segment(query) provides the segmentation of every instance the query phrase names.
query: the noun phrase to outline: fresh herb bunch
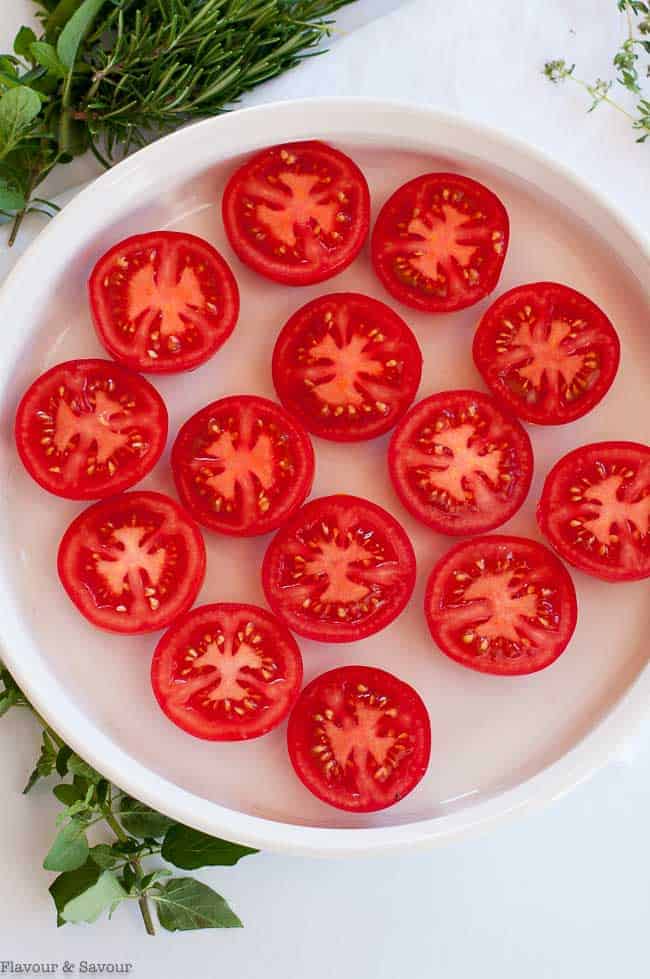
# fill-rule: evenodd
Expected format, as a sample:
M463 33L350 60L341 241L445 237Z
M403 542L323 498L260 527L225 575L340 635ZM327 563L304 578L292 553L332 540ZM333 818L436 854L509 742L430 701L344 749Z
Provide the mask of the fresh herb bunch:
M643 87L643 80L650 77L650 43L650 4L636 0L617 0L618 9L627 17L627 36L615 53L613 63L616 73L615 81L597 78L592 84L574 76L575 65L568 65L565 60L555 60L547 62L544 67L544 73L552 82L556 83L569 79L583 87L591 97L592 101L588 111L592 111L602 103L606 103L631 119L634 131L641 132L636 141L640 143L645 142L650 134L650 94L646 97ZM609 95L615 83L631 92L637 101L632 112Z
M156 934L151 910L154 905L161 926L168 931L241 927L241 922L221 896L205 884L191 877L176 877L157 860L149 869L142 862L157 857L178 868L190 870L213 866L233 866L243 857L258 851L212 837L171 820L121 791L72 751L33 708L8 671L0 665L0 718L13 707L30 709L42 728L41 753L23 791L27 794L40 779L56 776L60 782L51 790L63 808L57 819L58 831L42 866L59 874L49 888L55 905L58 925L96 921L105 910L111 914L123 902L137 900L148 935ZM88 833L92 828L94 836L110 836L112 841L89 844Z
M355 0L35 0L43 27L40 37L29 27L19 29L12 53L0 55L0 220L14 222L9 244L13 242L25 214L35 210L50 215L57 206L33 194L53 168L90 149L106 168L134 149L187 122L224 112L246 91L296 65L302 58L318 53L316 48L332 27L326 16Z

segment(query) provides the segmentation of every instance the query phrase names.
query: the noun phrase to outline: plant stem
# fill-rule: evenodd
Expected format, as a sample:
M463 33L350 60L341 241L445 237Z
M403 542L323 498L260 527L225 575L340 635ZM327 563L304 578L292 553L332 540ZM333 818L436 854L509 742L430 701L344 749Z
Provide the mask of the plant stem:
M145 893L138 898L138 903L144 923L146 931L148 935L155 936L156 932L154 926L148 899ZM106 809L104 813L106 822L116 836L121 842L125 842L128 838L110 809ZM135 856L128 861L136 872L140 874L142 870L140 859Z
M138 900L138 903L144 923L147 934L151 936L155 936L156 932L151 913L149 902L147 897L144 893Z
M27 212L26 208L24 208L16 214L13 222L10 236L8 240L8 247L12 247L16 239L21 226Z

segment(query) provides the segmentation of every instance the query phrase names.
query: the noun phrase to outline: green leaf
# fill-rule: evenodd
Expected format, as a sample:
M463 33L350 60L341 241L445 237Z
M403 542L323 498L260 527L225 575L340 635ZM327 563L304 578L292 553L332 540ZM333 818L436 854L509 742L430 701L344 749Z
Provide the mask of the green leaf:
M58 872L76 870L84 865L89 855L89 848L85 833L85 827L80 821L73 819L59 831L43 863L44 869Z
M149 894L155 900L160 924L168 931L180 931L213 928L228 928L243 927L240 919L235 915L222 897L205 884L191 878L174 878Z
M138 838L161 838L173 824L173 821L142 803L128 796L123 796L120 805L120 820L124 829L129 833Z
M0 99L0 141L5 144L5 148L12 148L18 141L23 133L28 129L41 108L41 101L37 93L28 87L23 85L7 90Z
M59 59L67 69L72 69L75 61L80 44L92 25L94 20L104 3L104 0L85 0L67 22L58 39L56 48Z
M66 68L60 60L54 46L44 41L36 41L30 45L31 53L35 61L50 73L59 77L65 77L66 72Z
M0 695L0 718L12 707L18 702L18 693L12 689L3 691Z
M67 807L69 807L84 798L84 793L75 785L67 783L56 785L52 790L57 800Z
M161 854L164 859L182 869L192 870L208 866L233 866L243 857L257 853L257 850L216 838L181 824L175 824L168 829L163 842Z
M98 772L77 755L73 753L69 756L67 763L67 771L86 780L93 784L99 783L102 779L102 775Z
M8 55L0 56L0 73L3 75L7 75L14 79L18 79L18 76L16 68L17 60Z
M106 844L98 844L90 849L90 857L94 860L97 865L103 869L109 869L115 866L115 864L122 861L123 857L121 853L116 853L110 845Z
M4 210L13 211L21 210L25 205L25 198L21 191L10 186L7 182L0 178L0 208ZM2 713L0 700L0 715Z
M30 49L33 42L37 40L36 35L32 29L25 26L21 26L14 40L13 49L16 55L31 60L31 53Z
M66 923L61 914L68 903L86 891L96 883L102 871L90 857L83 866L76 870L61 874L54 880L49 889L57 911L57 921L58 927Z
M42 731L42 738L41 751L35 767L29 778L28 782L23 790L23 794L27 794L33 787L39 779L50 776L54 770L57 753L56 747L45 730Z
M97 920L104 911L112 912L122 900L128 896L116 877L110 870L103 870L95 883L77 896L68 901L61 912L61 916L65 922L76 923L84 922L91 923Z
M161 868L147 874L143 877L140 883L140 887L141 891L145 891L154 884L163 879L172 875L171 871L167 869Z
M69 759L73 754L72 749L65 745L63 745L58 752L56 760L56 769L58 774L63 777L67 774L68 770L67 764Z

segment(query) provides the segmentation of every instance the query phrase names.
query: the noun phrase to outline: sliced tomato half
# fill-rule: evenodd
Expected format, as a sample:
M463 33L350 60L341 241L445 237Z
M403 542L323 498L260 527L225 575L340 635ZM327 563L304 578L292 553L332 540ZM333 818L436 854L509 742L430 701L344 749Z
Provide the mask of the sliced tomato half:
M268 733L285 718L298 696L303 672L300 650L288 630L266 610L247 604L214 604L197 607L175 622L158 644L152 660L151 677L154 694L162 710L179 727L198 738L217 741L234 741L255 738Z
M88 285L92 315L100 341L114 358L134 370L149 373L169 373L194 369L211 357L233 332L239 312L239 295L236 281L226 261L209 242L192 234L164 231L156 231L131 237L119 242L101 257L92 271Z
M650 446L631 442L613 441L585 445L567 454L556 463L547 476L537 512L539 526L552 545L566 561L588 574L610 581L631 581L650 577Z
M617 372L620 355L620 343L614 327L603 311L584 295L566 286L549 282L541 282L516 287L498 298L483 316L476 332L473 345L474 360L486 383L500 401L521 418L535 424L556 425L573 421L590 411L607 393Z
M421 377L422 355L414 335L404 321L385 304L357 293L339 293L319 297L299 309L286 323L276 342L273 358L273 380L280 399L287 409L299 417L309 431L326 439L345 442L374 438L392 428L414 399Z
M502 412L493 398L479 392L464 390L438 393L416 404L397 427L389 448L389 471L395 489L401 501L413 516L440 533L451 535L468 535L492 529L504 523L519 509L528 494L533 472L533 455L529 437L518 421Z
M154 467L164 449L168 428L167 410L162 399L154 387L141 377L110 361L97 359L69 361L55 366L36 379L24 394L17 411L15 423L16 445L23 464L34 480L51 493L64 498L82 500L95 499L118 493L134 485Z
M430 759L431 737L429 716L423 701L413 688L393 675L380 669L362 666L348 666L330 671L316 678L304 689L289 719L288 744L290 758L297 775L309 791L324 802L339 809L355 812L371 812L393 805L413 790L425 774Z
M185 613L192 605L203 583L206 562L205 547L200 530L188 514L168 496L152 492L130 492L98 502L85 510L74 519L63 536L58 553L58 573L64 588L80 612L96 627L119 633L143 633L166 628L176 617Z
M434 568L428 583L425 598L425 613L432 636L442 651L461 664L482 672L503 675L518 675L532 673L545 668L555 661L567 646L573 634L577 618L577 602L572 579L562 563L543 545L525 538L495 535L475 538L458 544L444 555Z
M396 190L381 209L372 233L372 259L376 273L390 294L406 305L427 312L448 312L471 306L492 292L497 284L505 258L509 239L509 220L504 206L495 194L477 181L458 174L430 173L413 179Z
M189 419L180 430L172 449L172 464L175 482L182 501L198 522L213 531L236 536L261 535L277 528L297 510L311 490L314 474L314 452L309 437L300 424L280 406L265 398L241 395L225 398L208 405Z
M415 582L415 557L412 546L404 530L388 512L369 501L353 496L335 495L310 501L283 526L273 539L266 552L262 570L262 581L267 600L274 612L297 634L325 642L348 642L363 638L384 628L400 614L410 598Z
M360 251L368 232L370 203L369 191L364 175L349 157L330 146L318 141L307 141L276 146L262 151L244 163L231 177L224 192L222 210L224 224L231 246L239 258L257 272L274 281L294 286L317 283L336 275L350 264Z

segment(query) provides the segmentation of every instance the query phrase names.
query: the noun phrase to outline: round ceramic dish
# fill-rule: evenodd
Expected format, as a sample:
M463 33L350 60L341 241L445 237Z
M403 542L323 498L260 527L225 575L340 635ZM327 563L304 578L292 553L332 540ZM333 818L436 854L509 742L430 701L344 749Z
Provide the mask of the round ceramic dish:
M212 241L232 264L242 295L241 321L225 347L194 374L153 379L169 406L171 436L183 420L209 401L235 392L272 396L271 351L280 327L297 307L325 291L357 290L390 302L372 273L367 250L334 281L301 290L278 286L257 277L234 258L226 243L218 205L227 175L246 154L273 143L318 136L350 153L368 176L375 213L393 189L416 174L438 169L463 172L488 184L504 200L511 216L511 243L499 292L525 281L557 279L585 292L607 311L622 337L622 367L611 391L597 410L575 424L551 430L530 429L536 457L535 480L527 504L502 531L538 537L533 511L544 475L562 453L588 440L620 438L650 442L649 255L632 229L580 180L531 149L491 130L425 109L383 102L326 99L269 105L206 121L157 142L96 180L41 233L0 290L3 353L0 374L0 635L7 664L38 709L77 751L125 790L186 824L258 847L323 855L377 851L441 840L490 823L526 805L554 798L602 764L650 703L648 656L648 582L615 586L574 573L581 614L573 642L557 663L538 675L512 679L474 674L444 657L430 642L422 610L423 587L435 558L452 543L412 521L393 495L385 468L386 437L352 447L315 440L317 468L314 496L341 491L369 497L401 519L417 550L419 580L411 605L387 630L356 644L329 647L302 640L306 680L336 665L362 662L390 670L419 689L431 713L433 749L429 772L414 792L397 805L378 814L354 815L331 810L306 792L287 763L284 726L256 742L222 745L197 741L169 724L149 692L149 663L156 636L128 638L97 632L78 615L60 588L54 565L58 540L81 505L49 497L26 476L14 451L11 422L20 393L37 374L60 360L103 354L90 324L85 290L87 275L98 255L121 237L155 228L187 229ZM464 312L435 317L399 308L423 347L425 366L419 397L447 388L483 387L471 359L471 336L486 301ZM208 572L199 602L263 602L258 572L267 540L231 540L206 533ZM166 455L141 487L174 492Z

